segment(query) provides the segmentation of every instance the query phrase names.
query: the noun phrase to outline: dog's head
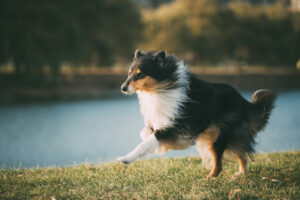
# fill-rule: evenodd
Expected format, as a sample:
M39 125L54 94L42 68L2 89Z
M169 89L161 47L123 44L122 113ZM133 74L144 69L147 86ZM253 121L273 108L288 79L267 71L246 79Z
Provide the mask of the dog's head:
M145 91L150 92L154 91L160 87L162 82L166 79L165 73L166 55L165 51L154 52L154 51L147 52L143 52L138 49L135 52L133 61L130 67L127 80L122 84L121 89L122 93L131 94L137 91Z

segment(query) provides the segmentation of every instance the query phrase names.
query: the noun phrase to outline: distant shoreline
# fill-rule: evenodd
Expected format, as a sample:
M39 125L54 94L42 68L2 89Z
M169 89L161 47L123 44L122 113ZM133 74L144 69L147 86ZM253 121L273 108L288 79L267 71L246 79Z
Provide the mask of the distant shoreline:
M120 98L125 96L119 90L120 86L127 76L125 72L113 73L82 74L78 74L70 76L64 75L61 76L61 84L54 88L44 88L24 87L17 84L15 76L11 74L0 74L0 103L27 102L34 101L63 100L75 100L97 98ZM291 72L273 73L272 71L269 73L235 73L219 74L193 70L201 79L212 82L220 82L232 85L239 90L250 91L254 91L258 89L265 88L277 90L296 90L300 89L300 72Z

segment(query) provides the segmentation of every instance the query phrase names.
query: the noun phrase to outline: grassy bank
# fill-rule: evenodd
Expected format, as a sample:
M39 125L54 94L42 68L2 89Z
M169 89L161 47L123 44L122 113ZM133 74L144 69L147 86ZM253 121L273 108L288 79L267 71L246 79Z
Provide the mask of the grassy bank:
M3 199L300 199L300 151L296 152L282 153L260 154L255 156L249 167L249 171L247 175L243 175L238 177L234 175L238 168L237 163L230 161L225 162L224 169L220 176L214 179L206 180L205 177L209 170L202 168L200 159L196 157L169 159L156 159L145 161L141 161L128 165L122 165L115 163L108 163L96 165L85 164L72 167L61 168L57 167L49 168L19 169L10 170L5 168L0 171L0 198Z

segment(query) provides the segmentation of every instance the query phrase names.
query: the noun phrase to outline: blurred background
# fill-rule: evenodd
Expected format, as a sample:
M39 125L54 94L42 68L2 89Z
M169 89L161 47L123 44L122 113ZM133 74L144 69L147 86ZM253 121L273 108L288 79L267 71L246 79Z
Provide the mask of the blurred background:
M136 96L124 96L119 92L120 85L125 79L135 49L150 50L164 50L174 53L185 61L191 71L195 73L201 78L208 81L229 83L238 89L249 101L254 91L261 88L275 89L279 94L277 106L272 115L268 126L257 138L256 151L261 152L300 150L300 0L88 0L84 1L74 0L0 0L0 165L7 167L62 166L85 162L97 163L114 159L127 153L141 141L139 134L144 125ZM195 148L184 151L169 151L165 156L197 155Z

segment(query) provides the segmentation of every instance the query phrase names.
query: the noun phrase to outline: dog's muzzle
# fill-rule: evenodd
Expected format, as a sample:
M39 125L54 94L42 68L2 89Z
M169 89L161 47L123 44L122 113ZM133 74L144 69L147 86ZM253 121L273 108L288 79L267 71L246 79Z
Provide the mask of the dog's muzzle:
M129 84L131 82L127 80L121 85L121 91L126 94L130 94L134 92L134 91L133 87Z
M125 82L124 82L121 87L121 91L124 93L126 93L128 90L128 84Z

